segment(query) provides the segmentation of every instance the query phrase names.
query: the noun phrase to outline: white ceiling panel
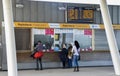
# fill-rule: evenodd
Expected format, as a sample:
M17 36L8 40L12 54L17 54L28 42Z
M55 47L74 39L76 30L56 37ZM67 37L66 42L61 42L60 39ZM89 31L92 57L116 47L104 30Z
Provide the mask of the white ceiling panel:
M50 2L54 2L67 3L71 3L84 4L99 4L100 2L99 1L101 0L28 0L31 1L37 1ZM110 5L120 5L120 0L107 0L107 4Z

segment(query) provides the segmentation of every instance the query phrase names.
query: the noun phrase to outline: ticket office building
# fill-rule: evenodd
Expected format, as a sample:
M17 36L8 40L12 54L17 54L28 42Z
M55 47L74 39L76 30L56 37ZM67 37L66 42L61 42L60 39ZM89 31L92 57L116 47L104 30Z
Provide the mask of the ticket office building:
M103 66L112 65L112 62L108 45L106 35L104 30L103 25L101 26L100 24L103 24L102 18L100 10L96 9L100 7L97 5L90 5L72 4L54 3L34 2L22 1L23 5L24 3L24 8L21 8L15 7L17 1L13 0L12 0L13 8L13 13L15 24L14 22L15 31L16 49L17 55L18 69L26 69L35 68L35 60L30 57L31 52L33 51L33 47L35 43L39 40L41 40L44 45L46 46L44 51L43 62L43 67L46 68L50 68L61 67L61 64L59 58L59 54L60 50L56 51L50 49L53 49L55 45L59 45L60 48L63 42L67 44L72 43L75 41L73 40L78 40L80 44L81 48L81 57L80 66ZM119 27L120 21L120 13L119 15L120 7L118 6L109 6L110 13L112 21L113 24L117 24L114 27L115 31L114 29L116 40L118 45L118 49L120 49L120 41L119 43L120 35ZM1 41L2 45L1 54L1 67L3 70L7 68L6 51L5 35L4 24L0 24L3 25L1 33L1 37L2 37ZM60 10L59 7L66 7L69 9L65 10ZM66 23L66 26L66 27L62 25L65 25L61 23ZM1 23L2 21L4 19L1 19ZM66 12L67 10L67 14L66 16ZM27 26L25 25L28 24Z

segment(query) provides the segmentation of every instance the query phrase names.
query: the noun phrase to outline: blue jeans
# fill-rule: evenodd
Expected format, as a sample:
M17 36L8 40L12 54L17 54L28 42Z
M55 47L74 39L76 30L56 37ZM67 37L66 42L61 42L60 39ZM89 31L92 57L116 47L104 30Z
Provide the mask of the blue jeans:
M78 56L77 55L73 55L73 65L74 67L78 67L79 66L78 61Z
M72 66L72 59L68 59L68 67L71 68Z

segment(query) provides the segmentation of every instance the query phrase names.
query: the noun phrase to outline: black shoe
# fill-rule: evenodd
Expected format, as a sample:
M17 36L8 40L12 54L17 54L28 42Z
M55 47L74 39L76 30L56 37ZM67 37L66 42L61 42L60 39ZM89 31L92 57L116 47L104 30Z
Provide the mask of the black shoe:
M34 70L40 70L38 68Z
M76 69L78 68L74 67L74 71L72 72L76 72L77 70Z
M76 72L76 70L72 71L75 72Z

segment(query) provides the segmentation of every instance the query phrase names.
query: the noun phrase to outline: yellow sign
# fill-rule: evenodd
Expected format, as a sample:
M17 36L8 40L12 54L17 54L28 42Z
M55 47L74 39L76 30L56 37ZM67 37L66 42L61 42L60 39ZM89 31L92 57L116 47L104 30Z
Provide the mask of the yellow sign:
M102 24L98 25L100 26L100 29L104 29L104 25Z
M15 27L20 28L18 27L23 28L49 28L49 24L47 23L40 23L28 22L14 22Z
M56 24L56 23L55 24L54 23L52 24L51 23L35 23L35 22L14 22L14 26L15 28L43 28L44 29L44 28L73 28L73 29L98 29L98 28L91 28L91 25L90 24L73 24L71 23L71 24L70 23L61 23L60 25L59 23ZM103 24L97 24L97 27L99 27L99 29L104 29L104 25ZM120 25L113 25L113 27L114 29L120 29ZM53 26L53 24L54 24L54 27L50 27ZM56 27L55 27L56 26ZM94 26L95 27L95 26Z
M113 28L116 29L120 29L120 25L113 25Z
M120 25L113 25L113 29L120 29ZM105 29L104 25L102 24L98 25L100 26L100 29Z
M90 29L90 28L89 24L60 24L60 28L72 28L85 29Z

